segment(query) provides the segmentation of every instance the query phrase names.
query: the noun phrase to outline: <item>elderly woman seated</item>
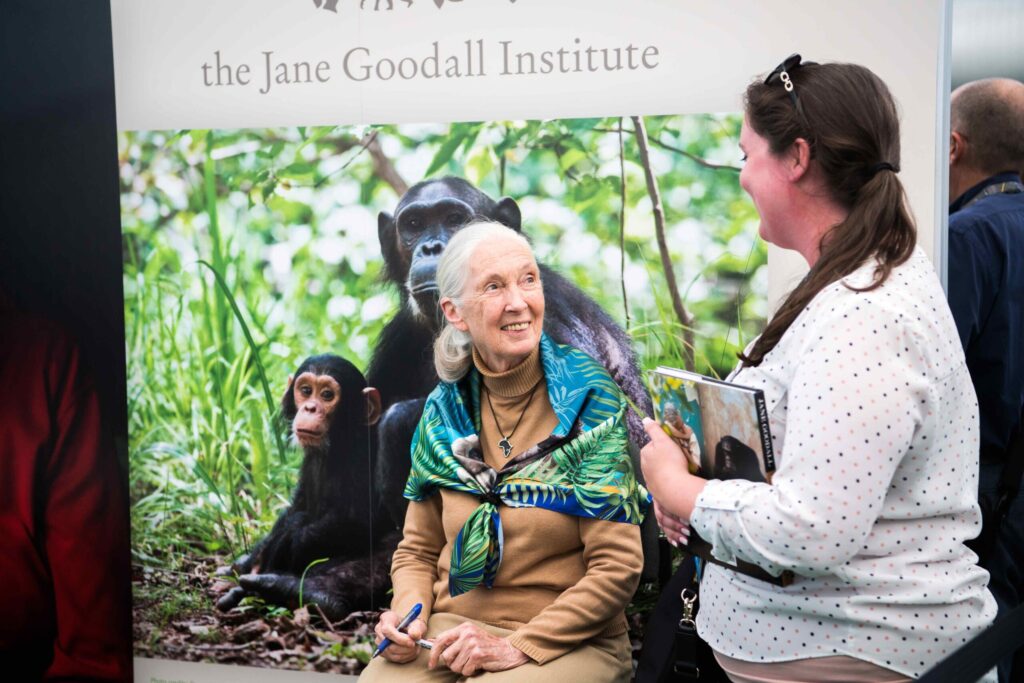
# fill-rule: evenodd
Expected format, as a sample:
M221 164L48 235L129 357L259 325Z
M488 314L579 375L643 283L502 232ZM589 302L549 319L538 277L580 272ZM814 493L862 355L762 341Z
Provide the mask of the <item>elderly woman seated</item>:
M435 363L441 382L429 397L411 445L412 469L404 496L410 500L401 543L393 556L393 610L383 613L376 629L378 643L386 637L393 642L363 673L363 681L455 681L478 674L485 681L629 681L632 655L623 611L638 583L642 562L639 524L650 497L637 483L627 450L623 395L603 367L583 352L551 341L542 331L545 304L539 269L523 235L495 223L475 223L458 232L447 245L436 274L445 323L435 345ZM401 619L418 602L423 612L403 634L396 629ZM425 637L433 645L430 651L416 643Z

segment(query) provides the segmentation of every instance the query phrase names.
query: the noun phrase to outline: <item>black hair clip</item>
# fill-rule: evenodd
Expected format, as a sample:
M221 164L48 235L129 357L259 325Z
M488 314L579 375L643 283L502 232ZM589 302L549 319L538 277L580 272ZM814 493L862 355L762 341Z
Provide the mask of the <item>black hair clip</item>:
M789 95L795 107L799 110L801 109L794 85L789 72L806 65L815 65L815 62L802 62L801 55L795 52L781 62L777 67L771 71L764 81L764 85L770 85L777 77L782 83L784 88Z

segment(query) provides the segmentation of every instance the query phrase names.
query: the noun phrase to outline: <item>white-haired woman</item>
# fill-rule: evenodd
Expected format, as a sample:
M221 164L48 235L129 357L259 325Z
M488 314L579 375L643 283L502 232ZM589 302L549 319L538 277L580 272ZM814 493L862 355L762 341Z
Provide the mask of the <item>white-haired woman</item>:
M486 681L628 681L632 670L624 610L639 580L642 556L638 524L649 499L635 478L627 451L623 395L603 367L578 350L555 343L543 334L544 296L538 267L528 242L517 232L495 223L476 223L462 229L449 243L436 272L445 324L435 343L435 366L442 381L429 397L412 442L412 469L404 496L410 500L401 543L393 556L393 609L383 614L376 628L378 644L385 636L393 642L363 673L363 681L454 681L478 674ZM397 630L399 620L418 602L424 610L403 634ZM423 637L433 642L431 652L416 644Z

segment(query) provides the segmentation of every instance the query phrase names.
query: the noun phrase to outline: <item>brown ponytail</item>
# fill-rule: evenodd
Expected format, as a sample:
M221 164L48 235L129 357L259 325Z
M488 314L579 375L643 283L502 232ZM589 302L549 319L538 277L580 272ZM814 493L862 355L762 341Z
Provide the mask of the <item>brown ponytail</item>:
M900 149L898 114L888 87L867 68L850 64L806 64L789 71L801 104L799 112L780 82L751 84L745 94L746 124L768 141L773 154L782 154L800 137L809 142L812 160L819 166L833 200L848 210L845 220L829 229L821 238L819 258L802 281L788 295L748 354L738 354L744 367L759 365L802 311L823 288L853 272L872 257L876 262L873 283L855 291L870 291L885 282L893 268L909 259L916 242L916 227L907 205L904 190L898 176Z

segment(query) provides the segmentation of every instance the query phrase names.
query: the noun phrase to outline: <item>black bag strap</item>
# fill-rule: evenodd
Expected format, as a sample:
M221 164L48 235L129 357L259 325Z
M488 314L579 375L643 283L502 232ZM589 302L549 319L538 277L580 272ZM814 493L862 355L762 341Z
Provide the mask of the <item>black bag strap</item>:
M698 637L693 618L699 606L697 570L694 558L687 556L664 584L656 604L651 612L645 625L643 643L635 679L635 683L728 683L729 679L718 664L710 647ZM659 551L670 557L670 548L663 538ZM684 593L692 602L692 611L687 619Z
M696 681L700 679L700 673L698 647L700 642L694 619L696 608L697 594L696 590L689 588L684 588L681 592L680 598L682 607L680 617L677 622L675 630L672 671L678 681Z
M948 683L952 681L976 681L992 668L1007 655L1024 644L1024 605L1020 605L998 620L991 626L976 636L918 679L918 683Z
M659 683L671 679L672 671L676 664L674 652L676 641L676 632L682 611L681 593L683 589L695 585L695 566L692 558L687 558L664 585L657 601L649 616L645 627L643 643L636 675L636 683ZM669 556L668 543L662 543L659 549L664 555Z

